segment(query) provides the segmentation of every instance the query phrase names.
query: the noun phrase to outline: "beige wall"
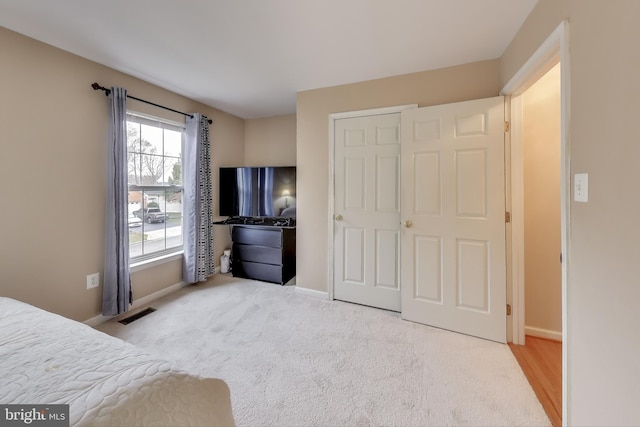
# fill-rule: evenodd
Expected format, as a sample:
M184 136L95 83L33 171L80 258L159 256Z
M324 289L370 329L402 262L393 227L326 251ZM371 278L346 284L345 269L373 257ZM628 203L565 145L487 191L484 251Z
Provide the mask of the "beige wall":
M567 424L572 425L637 425L640 418L638 406L640 399L640 342L637 338L640 325L638 306L640 299L640 229L638 222L640 199L637 187L640 180L638 131L637 124L640 113L640 83L637 76L640 65L640 27L637 22L640 15L640 2L633 0L598 1L594 0L540 0L505 53L501 61L502 85L506 83L525 61L563 19L568 19L570 24L570 115L569 119L571 175L578 173L589 173L589 203L571 202L569 247L566 259L568 271L567 296L567 328L565 335L567 358Z
M562 276L560 259L561 247L560 178L560 67L558 64L523 94L522 99L524 121L523 128L524 199L525 283L525 327L561 335L562 327L562 294L561 290Z
M328 291L329 280L327 276L329 227L328 223L329 153L328 117L330 113L360 110L408 104L434 105L479 98L497 96L500 89L498 59L435 70L328 88L299 92L297 98L297 181L298 203L297 232L297 286L324 292Z
M296 114L291 114L257 119L249 119L245 120L245 166L296 166Z
M102 277L107 117L107 99L102 92L94 92L89 86L94 80L105 86L123 86L136 96L183 111L198 111L214 119L211 135L214 149L213 164L215 174L219 164L244 162L244 121L114 70L4 29L0 27L0 51L3 57L0 72L0 192L2 199L0 211L0 295L12 297L77 320L85 320L100 314L101 288L86 290L86 275L99 271ZM181 261L175 261L158 267L134 273L132 277L134 300L179 282L181 278ZM184 120L182 116L131 101L128 108L174 120ZM216 230L216 260L229 240L227 230ZM217 208L217 186L214 185L214 204Z

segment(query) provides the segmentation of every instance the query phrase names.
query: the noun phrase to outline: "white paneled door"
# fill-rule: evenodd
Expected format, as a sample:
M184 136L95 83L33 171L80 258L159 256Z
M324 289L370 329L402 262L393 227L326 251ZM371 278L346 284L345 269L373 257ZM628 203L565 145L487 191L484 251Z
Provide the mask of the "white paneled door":
M334 122L334 274L334 299L352 302L400 312L400 113L339 119Z
M402 111L402 149L401 154L402 190L401 194L402 226L401 239L402 315L404 319L501 342L506 342L506 297L504 147L504 97L491 98Z

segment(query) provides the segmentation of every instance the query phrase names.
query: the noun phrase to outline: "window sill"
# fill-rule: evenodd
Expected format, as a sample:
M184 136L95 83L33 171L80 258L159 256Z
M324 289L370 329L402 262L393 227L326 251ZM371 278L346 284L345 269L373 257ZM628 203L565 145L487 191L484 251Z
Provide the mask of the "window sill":
M178 252L160 256L159 257L134 263L130 265L130 272L133 273L144 270L173 261L178 260L183 258L183 250Z

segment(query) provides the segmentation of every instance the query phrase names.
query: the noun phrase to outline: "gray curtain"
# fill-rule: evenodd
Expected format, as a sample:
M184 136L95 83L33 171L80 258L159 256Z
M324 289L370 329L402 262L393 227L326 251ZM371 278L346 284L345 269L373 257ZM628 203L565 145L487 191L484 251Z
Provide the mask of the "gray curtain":
M187 283L194 283L206 280L214 274L212 210L212 188L209 128L208 118L195 112L192 117L187 116L186 123L186 136L185 147L183 151L183 179L184 197L183 210L184 214L183 225L184 250L183 263L183 281Z
M130 277L129 258L128 206L127 143L126 122L126 102L127 94L124 88L112 87L109 93L109 108L107 168L107 183L105 229L105 253L102 313L106 316L116 315L127 311L132 300Z

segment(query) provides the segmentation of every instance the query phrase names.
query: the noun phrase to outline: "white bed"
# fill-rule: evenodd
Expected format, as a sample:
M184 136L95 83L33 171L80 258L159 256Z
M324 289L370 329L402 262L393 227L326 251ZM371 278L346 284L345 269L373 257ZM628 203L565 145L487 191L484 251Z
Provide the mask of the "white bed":
M79 323L9 298L0 297L0 404L70 404L70 426L200 426L233 425L229 390L225 381L188 375L173 368L170 363L141 351L129 344Z

